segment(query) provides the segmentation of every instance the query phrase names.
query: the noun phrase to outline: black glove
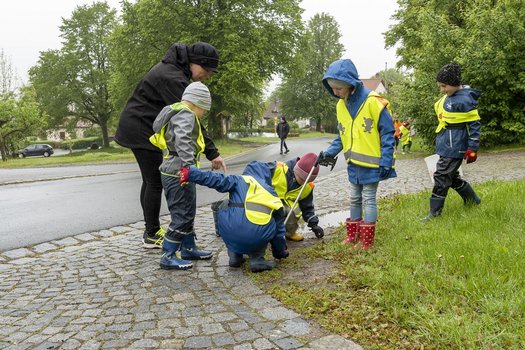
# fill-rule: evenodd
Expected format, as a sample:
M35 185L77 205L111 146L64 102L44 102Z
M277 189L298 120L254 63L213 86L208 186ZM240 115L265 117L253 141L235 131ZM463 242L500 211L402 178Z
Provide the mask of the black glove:
M379 171L379 177L382 178L388 178L390 175L392 171L392 168L390 167L380 166Z
M274 258L279 259L283 259L288 257L289 256L289 252L287 248L286 249L280 252L276 252L276 251L272 249L272 254Z
M320 226L316 225L311 227L312 232L314 233L317 238L322 238L324 235L324 231Z

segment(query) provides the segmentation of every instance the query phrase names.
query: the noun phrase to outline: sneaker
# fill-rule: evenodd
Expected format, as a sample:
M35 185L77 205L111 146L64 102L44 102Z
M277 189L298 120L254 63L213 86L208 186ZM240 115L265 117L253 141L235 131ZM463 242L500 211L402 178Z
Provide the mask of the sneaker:
M164 237L166 233L165 229L161 227L155 234L155 235L151 236L147 234L144 234L143 239L143 247L147 249L161 249L162 247Z
M285 152L285 154L289 153L290 152L288 148Z

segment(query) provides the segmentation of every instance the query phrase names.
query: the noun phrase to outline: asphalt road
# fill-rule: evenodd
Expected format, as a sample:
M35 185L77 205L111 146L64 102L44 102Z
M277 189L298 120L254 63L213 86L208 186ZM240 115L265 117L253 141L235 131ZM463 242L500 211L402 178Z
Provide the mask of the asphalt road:
M136 164L115 164L111 165L97 165L20 169L0 169L0 251L4 251L79 234L136 222L143 220L142 212L138 199L141 182L140 173ZM279 144L272 144L227 160L228 174L240 174L247 163L252 160L266 161L285 160L310 152L317 153L327 148L330 138L294 140L286 142L292 151L284 156L279 155ZM209 204L226 196L211 189L199 186L197 197L198 206ZM339 160L334 170L344 169L344 162ZM169 213L164 202L162 203L161 215ZM320 176L326 176L330 171L322 166ZM209 163L203 161L203 168L209 167Z

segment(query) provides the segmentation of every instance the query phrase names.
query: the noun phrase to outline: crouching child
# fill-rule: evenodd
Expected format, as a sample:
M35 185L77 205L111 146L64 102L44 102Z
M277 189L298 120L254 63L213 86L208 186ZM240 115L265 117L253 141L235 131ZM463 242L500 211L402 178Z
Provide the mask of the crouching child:
M201 170L193 166L180 169L180 182L183 186L188 183L194 183L211 188L223 193L228 192L230 196L219 205L215 216L217 228L227 248L229 259L229 267L240 267L244 261L244 254L248 254L250 269L253 273L273 269L276 265L275 261L266 260L264 256L269 242L270 243L273 257L277 259L283 259L289 256L285 239L284 212L282 203L271 186L267 184L261 176L262 172L257 162L251 162L244 170L242 175L227 175Z

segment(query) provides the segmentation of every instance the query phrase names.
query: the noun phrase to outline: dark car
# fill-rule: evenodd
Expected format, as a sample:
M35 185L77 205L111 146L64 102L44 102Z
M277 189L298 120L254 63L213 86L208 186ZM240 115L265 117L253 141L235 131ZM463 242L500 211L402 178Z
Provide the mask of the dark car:
M29 156L41 156L48 157L54 153L53 149L50 145L46 144L32 144L18 151L18 155L21 159L22 158Z

